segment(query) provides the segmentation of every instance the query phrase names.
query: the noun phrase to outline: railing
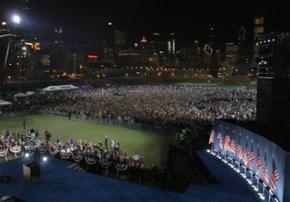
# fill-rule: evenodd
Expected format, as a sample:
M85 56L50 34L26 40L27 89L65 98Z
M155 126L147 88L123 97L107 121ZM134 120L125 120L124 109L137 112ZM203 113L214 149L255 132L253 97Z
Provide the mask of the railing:
M137 122L133 119L127 120L120 119L119 121L118 119L100 118L96 117L87 115L75 114L71 114L71 118L74 119L84 120L93 123L105 125L113 125L118 126L135 129L151 132L154 132L162 134L166 134L171 135L176 133L177 129L174 127L164 127L157 123L145 123ZM32 110L23 110L10 109L12 110L2 111L1 110L0 117L8 117L21 116L34 114L53 115L65 117L69 118L68 113L64 113L55 111L43 110L36 110L38 109Z
M137 122L132 119L128 121L120 119L120 120L117 119L101 118L85 115L74 114L70 114L72 119L84 120L93 123L105 125L111 125L118 126L135 129L146 131L155 132L162 134L166 134L170 135L171 134L175 134L176 130L167 128L162 127L158 124L153 124L143 123ZM38 113L43 114L53 115L65 117L69 118L69 115L66 113L44 110L39 110Z

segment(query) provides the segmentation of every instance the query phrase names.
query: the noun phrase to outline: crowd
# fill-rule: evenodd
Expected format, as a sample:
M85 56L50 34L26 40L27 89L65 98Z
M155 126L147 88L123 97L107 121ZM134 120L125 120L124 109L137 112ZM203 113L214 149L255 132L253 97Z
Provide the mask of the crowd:
M125 153L121 151L119 142L112 140L110 146L106 137L104 143L94 144L90 142L80 139L76 140L70 139L64 142L58 139L54 142L50 141L51 139L51 134L46 130L44 138L40 137L38 130L31 129L26 134L20 133L14 133L10 131L3 131L0 137L0 158L6 158L8 161L10 156L22 156L26 153L33 153L41 155L46 155L55 156L64 159L70 159L78 162L84 159L87 164L94 164L97 162L102 162L102 164L107 165L113 163L124 169L128 167L138 167L142 168L144 166L144 162L141 156L135 153L131 158Z
M136 121L146 123L157 123L163 125L174 123L177 124L190 124L198 120L212 121L217 118L227 119L248 120L254 120L256 115L256 91L242 88L235 89L227 88L214 88L194 87L167 85L153 86L149 85L143 86L130 86L101 88L86 90L78 90L63 92L53 92L35 95L29 102L34 108L38 108L49 111L93 117L101 119L111 119L132 122Z
M149 184L151 184L154 179L159 179L163 170L158 169L156 165L148 164L145 165L143 158L137 154L130 156L121 150L119 142L105 138L104 142L97 144L80 139L76 140L70 139L63 141L58 139L55 141L51 141L51 134L46 130L44 137L40 136L38 130L32 129L25 133L16 133L9 131L3 131L0 137L0 159L4 157L7 161L19 157L27 157L28 154L37 160L42 156L49 156L72 161L77 164L85 170L93 172L93 173L110 175L116 177L124 176L131 180L137 180L139 183L141 179L143 183L150 178Z

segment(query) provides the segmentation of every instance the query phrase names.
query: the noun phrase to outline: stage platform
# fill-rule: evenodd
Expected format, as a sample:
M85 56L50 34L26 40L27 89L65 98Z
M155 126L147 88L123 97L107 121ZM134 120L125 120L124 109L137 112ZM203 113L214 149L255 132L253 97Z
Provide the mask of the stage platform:
M73 163L66 161L54 159L50 159L46 162L41 162L41 179L39 182L31 183L24 180L22 174L22 164L29 161L26 159L19 159L0 165L0 175L8 175L12 177L11 181L0 184L0 197L7 195L11 195L29 202L97 202L95 201L110 202L118 201L127 202L177 202L253 202L259 201L248 187L245 181L240 178L235 172L214 157L204 152L200 152L199 155L206 165L218 180L218 184L210 185L191 185L185 193L177 193L145 186L124 181L74 170L68 167Z

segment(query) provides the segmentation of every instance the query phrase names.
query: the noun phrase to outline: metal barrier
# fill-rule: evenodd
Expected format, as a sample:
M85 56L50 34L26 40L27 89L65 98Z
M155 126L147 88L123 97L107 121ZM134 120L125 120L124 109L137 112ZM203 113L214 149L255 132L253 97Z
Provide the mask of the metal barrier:
M137 122L133 120L129 121L113 119L103 118L99 118L91 116L74 114L71 114L71 119L82 120L84 120L93 123L105 125L111 125L118 126L135 129L152 132L156 132L160 134L165 134L170 135L174 134L178 131L177 130L173 128L164 128L157 124L150 124ZM67 113L57 112L53 111L42 110L38 111L38 114L49 115L53 115L65 117L69 118Z

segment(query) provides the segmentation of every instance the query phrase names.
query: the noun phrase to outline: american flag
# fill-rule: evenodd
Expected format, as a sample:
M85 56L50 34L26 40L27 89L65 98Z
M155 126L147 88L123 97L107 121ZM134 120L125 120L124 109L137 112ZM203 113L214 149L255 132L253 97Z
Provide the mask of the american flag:
M249 154L247 163L247 167L250 169L252 169L253 163L255 159L255 155L253 149L253 141L251 144L251 152Z
M228 134L225 139L224 146L225 151L229 151L230 149L230 144L231 140Z
M248 141L247 139L246 146L243 156L243 160L246 165L247 165L249 153L250 153L248 146Z
M230 151L233 153L235 153L236 149L235 143L233 138L232 140L231 138L230 147Z
M214 130L212 130L210 136L208 145L209 144L215 143L214 142L214 138L215 134Z
M247 163L247 167L250 169L252 169L253 163L255 159L255 155L254 152L251 152L248 159Z
M241 160L243 156L242 147L239 143L236 148L236 153L239 159Z
M255 171L256 176L259 176L260 170L261 167L263 162L262 161L261 156L260 158L259 146L257 149L257 154L256 169L256 173Z
M264 160L264 164L262 172L262 177L265 184L268 185L269 183L268 167L268 163L267 160L266 155L265 153Z
M277 184L279 180L280 177L279 176L278 170L275 163L275 160L273 159L272 167L271 182L270 188L272 192L273 191L274 192L276 190Z
M242 146L240 144L241 135L239 135L238 140L236 147L236 152L237 156L239 159L240 161L242 158Z
M217 137L219 140L219 145L220 149L223 149L222 138L222 136L220 132Z

